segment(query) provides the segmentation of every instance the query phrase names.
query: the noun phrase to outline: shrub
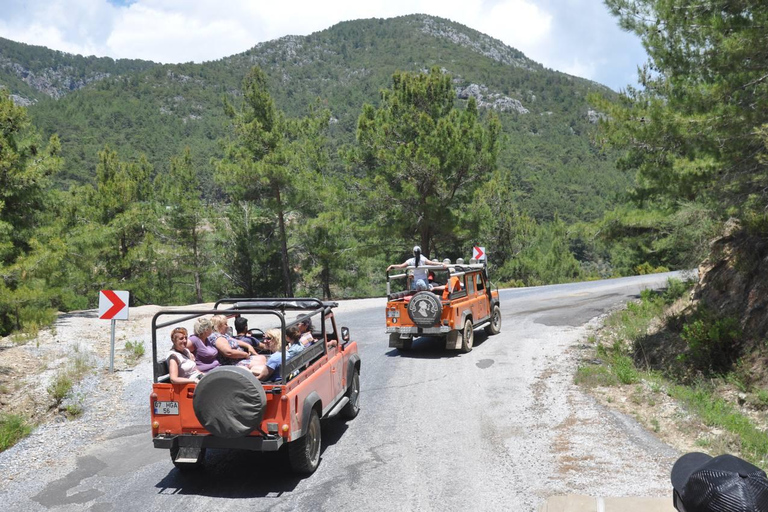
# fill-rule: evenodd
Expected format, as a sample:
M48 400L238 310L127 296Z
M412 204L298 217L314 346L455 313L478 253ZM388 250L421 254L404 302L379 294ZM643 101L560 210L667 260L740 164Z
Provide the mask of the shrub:
M61 403L71 391L73 387L73 382L69 375L65 373L58 373L53 381L49 386L47 390L55 402L56 406L60 405Z
M692 286L692 282L686 282L676 279L670 278L667 282L667 288L663 291L662 296L665 304L671 304L688 293Z
M31 432L32 428L22 416L10 414L0 414L0 452L9 448L25 437Z
M145 349L143 343L139 341L132 342L128 340L125 345L125 349L127 352L126 358L130 361L135 363L137 361L144 355Z
M714 317L705 312L700 312L695 320L683 326L681 337L688 345L688 353L683 355L681 359L690 362L695 369L706 374L712 373L723 374L728 372L740 355L741 349L741 331L737 320L731 317L719 318Z
M639 380L638 372L634 365L633 361L630 357L622 355L618 355L614 357L613 366L613 370L618 380L623 384L633 384Z

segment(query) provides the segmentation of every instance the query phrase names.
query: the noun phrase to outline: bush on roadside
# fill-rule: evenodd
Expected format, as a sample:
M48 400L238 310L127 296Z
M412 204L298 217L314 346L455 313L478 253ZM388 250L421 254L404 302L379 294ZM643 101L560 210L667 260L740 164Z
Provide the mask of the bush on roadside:
M49 394L53 399L57 408L61 403L69 394L72 390L73 386L73 382L69 375L65 372L57 373L50 385L48 386L47 390Z
M0 414L0 452L5 450L14 445L29 434L33 427L21 416L13 414Z
M700 310L691 321L683 325L680 335L687 345L687 351L678 356L680 360L689 365L692 369L705 375L721 375L730 371L742 353L742 334L737 320L732 317L719 318L707 310Z

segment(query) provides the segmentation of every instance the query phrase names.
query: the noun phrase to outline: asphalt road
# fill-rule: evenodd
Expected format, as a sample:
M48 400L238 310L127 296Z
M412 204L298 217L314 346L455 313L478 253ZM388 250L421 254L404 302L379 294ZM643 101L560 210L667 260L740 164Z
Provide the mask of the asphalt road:
M149 433L149 399L151 380L141 384L137 394L147 397L145 403L128 404L123 426L61 464L66 474L40 472L35 482L6 483L3 501L11 510L170 511L201 511L258 510L401 511L534 510L550 495L571 493L606 496L669 496L668 471L677 454L637 426L633 420L603 409L573 385L573 376L584 340L600 315L638 295L643 288L664 286L668 274L603 281L501 291L502 333L488 338L483 330L476 331L474 351L464 354L444 351L436 340L419 339L407 355L389 348L384 330L384 298L341 302L336 321L349 327L361 354L361 413L349 423L331 419L322 423L322 453L319 469L306 479L292 476L282 455L209 450L206 470L192 476L174 469L167 451L153 449Z

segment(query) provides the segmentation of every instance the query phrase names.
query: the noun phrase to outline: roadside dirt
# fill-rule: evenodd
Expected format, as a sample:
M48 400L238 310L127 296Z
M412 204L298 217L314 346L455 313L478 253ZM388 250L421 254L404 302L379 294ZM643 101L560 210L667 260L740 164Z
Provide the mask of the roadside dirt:
M672 397L664 385L645 379L634 384L610 386L582 386L583 390L607 408L619 411L635 419L646 429L662 441L682 452L702 451L712 454L729 453L743 457L738 438L725 430L708 425L696 415L691 413L686 406ZM761 406L754 393L745 393L726 380L716 380L711 382L713 394L750 419L752 423L768 435L768 408ZM594 345L583 344L572 349L578 351L577 358L585 362L593 363L599 360ZM594 338L608 348L615 342L615 336L602 325L595 330ZM667 309L667 315L676 315L691 303L684 299ZM649 328L649 335L658 332L664 323L659 319ZM664 348L668 353L666 357L673 358L679 349L671 344ZM768 468L768 460L763 460L760 465ZM757 374L764 373L765 368L757 370Z
M78 386L80 381L97 374L107 374L109 370L110 350L110 322L98 319L94 310L61 314L53 327L39 331L36 335L13 335L0 340L0 413L20 415L34 425L56 420L63 421L76 410L80 399ZM140 344L146 353L151 351L147 330L151 317L157 310L156 305L132 308L129 320L116 322L116 328L113 370L117 372L130 370L136 363L135 352L125 347L127 342ZM65 374L72 381L72 393L59 403L54 399L52 386Z

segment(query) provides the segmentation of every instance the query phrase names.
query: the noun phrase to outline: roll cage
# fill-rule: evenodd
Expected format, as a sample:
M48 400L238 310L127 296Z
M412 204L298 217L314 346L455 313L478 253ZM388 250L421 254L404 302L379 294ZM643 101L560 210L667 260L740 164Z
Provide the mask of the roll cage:
M386 291L388 300L404 297L403 296L416 293L409 289L412 276L409 271L416 269L415 265L386 271ZM493 287L488 275L486 264L463 264L461 265L449 265L448 269L441 265L425 265L418 267L430 270L443 271L449 271L449 277L457 277L461 278L468 273L480 270L485 278L486 283L488 283L487 292L490 296ZM392 292L391 280L406 279L405 292ZM462 290L451 295L451 298L459 297L467 294L466 289L462 286Z
M323 354L327 352L327 341L336 340L340 343L349 342L349 333L342 327L341 340L336 330L335 322L330 323L333 332L327 332L325 319L331 314L333 308L338 307L338 302L321 301L315 298L225 298L217 301L212 309L167 309L160 311L153 316L151 325L152 335L153 379L154 383L169 380L166 360L158 361L157 330L207 315L225 314L228 318L243 315L271 315L277 318L283 339L286 329L304 321L305 317L288 321L285 313L289 311L306 311L306 317L320 316L320 339L322 343L315 343L288 360L286 343L282 347L282 375L289 376ZM173 317L173 319L160 322L161 317Z

